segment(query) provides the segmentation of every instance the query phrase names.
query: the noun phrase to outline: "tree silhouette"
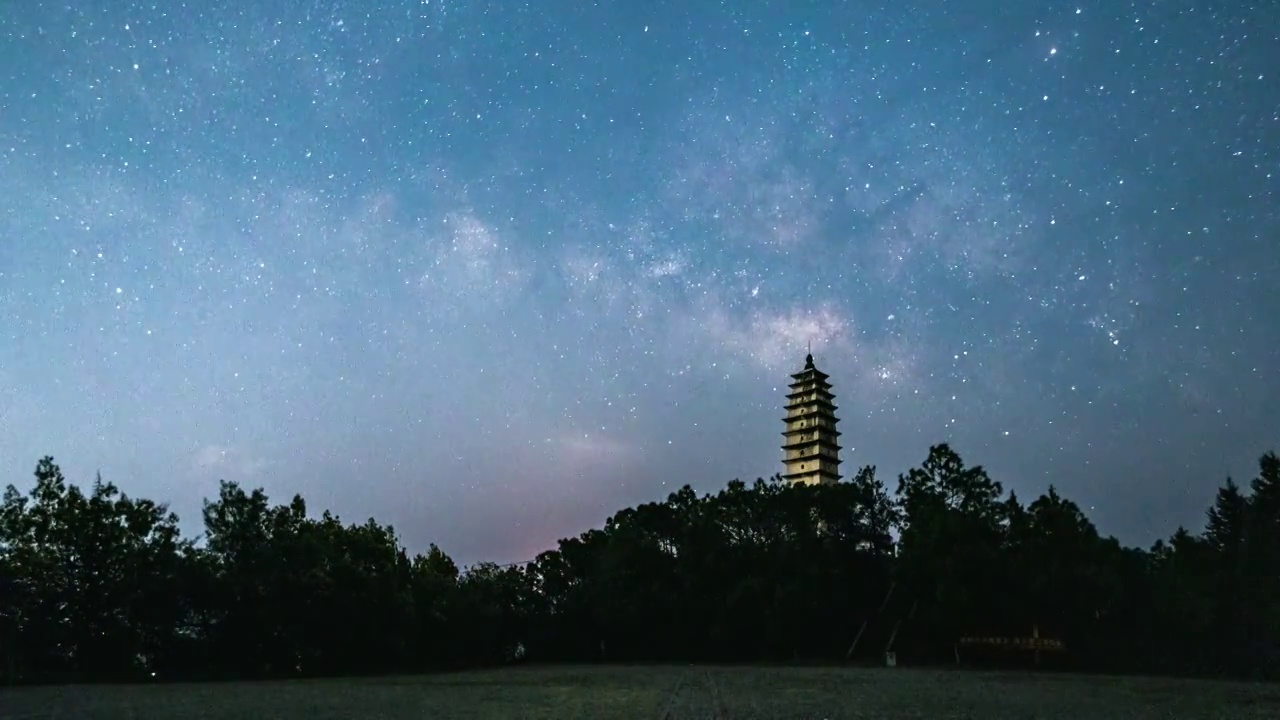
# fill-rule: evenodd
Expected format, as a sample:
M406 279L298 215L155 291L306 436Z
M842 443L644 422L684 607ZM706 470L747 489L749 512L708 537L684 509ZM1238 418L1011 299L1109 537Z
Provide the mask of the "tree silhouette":
M485 563L461 569L436 545L411 557L392 528L373 521L348 525L327 511L315 517L300 496L275 506L263 491L225 482L203 508L204 531L197 542L181 538L176 517L161 504L129 497L99 477L85 492L67 481L51 457L40 459L30 491L7 488L0 507L0 657L10 681L31 682L327 675L438 670L529 660L581 662L819 660L880 663L887 647L914 664L994 659L1027 664L1028 653L959 652L961 637L1026 637L1035 629L1066 644L1056 663L1078 670L1267 675L1280 655L1280 457L1267 452L1247 490L1228 479L1216 494L1201 535L1182 528L1143 551L1100 536L1081 508L1051 487L1026 505L978 466L969 466L944 443L931 448L923 462L900 476L891 496L870 465L835 485L788 487L777 477L748 484L735 479L717 493L700 495L687 485L659 501L628 508L526 563L503 567Z

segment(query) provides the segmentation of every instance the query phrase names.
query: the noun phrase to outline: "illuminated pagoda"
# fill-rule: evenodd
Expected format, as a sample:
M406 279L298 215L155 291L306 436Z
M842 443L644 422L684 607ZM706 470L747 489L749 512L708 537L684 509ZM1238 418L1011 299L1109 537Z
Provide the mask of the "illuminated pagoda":
M836 427L839 420L835 415L836 406L832 402L835 397L830 390L829 376L815 367L812 353L806 356L805 367L801 372L791 375L793 382L789 385L790 391L787 396L783 451L783 480L790 484L829 484L839 482L840 449Z

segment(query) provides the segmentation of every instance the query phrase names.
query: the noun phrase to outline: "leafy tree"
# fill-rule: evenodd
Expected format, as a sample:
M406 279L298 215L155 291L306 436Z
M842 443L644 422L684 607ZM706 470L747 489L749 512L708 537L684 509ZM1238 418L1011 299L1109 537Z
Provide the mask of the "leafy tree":
M1080 507L1051 487L1028 505L946 445L938 445L888 493L872 465L831 486L787 487L777 476L699 496L687 485L662 500L620 510L604 523L521 565L460 567L436 545L410 556L393 529L374 520L347 525L329 511L313 516L301 496L274 506L263 491L225 482L203 508L204 532L196 543L179 537L176 517L160 504L128 497L99 478L84 492L66 480L51 457L40 460L28 494L9 486L0 504L0 660L11 679L33 681L322 675L447 669L531 659L549 661L840 659L875 662L891 641L905 663L954 662L955 642L964 635L1025 636L1033 627L1068 642L1067 664L1078 669L1260 675L1280 657L1280 458L1266 453L1247 492L1227 479L1208 510L1202 535L1183 528L1144 551L1100 536Z
M67 482L51 457L45 457L37 464L35 488L25 497L13 485L7 488L0 513L0 541L7 592L3 612L14 647L7 660L24 672L66 678L105 677L147 671L175 634L181 614L181 588L177 585L184 548L173 513L149 500L132 500L98 477L88 495Z

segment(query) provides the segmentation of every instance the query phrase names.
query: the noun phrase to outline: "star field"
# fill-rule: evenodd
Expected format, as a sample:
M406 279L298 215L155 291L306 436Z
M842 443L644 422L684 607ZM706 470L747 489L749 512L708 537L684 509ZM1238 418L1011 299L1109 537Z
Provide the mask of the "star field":
M461 561L525 559L632 503L656 499L686 482L703 492L779 471L783 389L809 344L836 387L846 470L873 463L890 479L944 440L1025 498L1052 483L1122 541L1145 544L1183 524L1196 528L1218 482L1250 477L1257 457L1280 440L1280 11L1266 3L828 3L359 1L316 3L96 3L10 3L0 17L0 471L23 488L38 457L51 453L78 483L97 470L130 493L172 503L192 535L220 477L264 488L278 502L300 492L314 508L393 523L411 549L435 542Z

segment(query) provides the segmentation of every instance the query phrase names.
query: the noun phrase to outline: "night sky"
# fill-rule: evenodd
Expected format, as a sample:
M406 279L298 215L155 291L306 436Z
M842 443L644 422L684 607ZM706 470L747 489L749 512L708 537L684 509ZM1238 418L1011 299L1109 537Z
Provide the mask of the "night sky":
M0 481L27 490L36 460L51 453L74 481L88 486L96 470L129 493L169 502L193 536L220 477L264 489L279 503L300 492L314 510L392 523L412 551L435 542L461 562L525 560L631 504L659 499L687 482L704 492L780 471L783 394L809 343L838 396L846 474L872 463L888 483L944 440L1028 502L1053 483L1108 533L1143 546L1185 524L1196 530L1219 482L1252 479L1259 454L1280 447L1280 10L1271 2L843 2L577 1L81 2L22 0L0 6Z

